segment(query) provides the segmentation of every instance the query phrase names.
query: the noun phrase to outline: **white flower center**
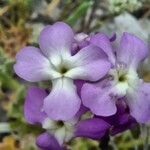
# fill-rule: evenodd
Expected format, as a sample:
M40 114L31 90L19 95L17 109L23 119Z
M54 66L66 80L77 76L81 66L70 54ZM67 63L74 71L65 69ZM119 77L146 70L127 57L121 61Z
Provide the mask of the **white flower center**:
M60 54L62 55L56 55L56 56L51 58L50 62L53 69L56 73L56 77L55 75L54 78L62 77L66 77L68 72L72 69L74 68L74 62L73 64L72 59L70 55L69 56L64 54Z
M58 141L60 145L64 143L62 142L68 142L73 136L73 124L69 122L57 121L51 120L48 118L47 118L43 121L42 126L42 127L55 136L55 137Z
M70 66L67 65L62 63L63 64L58 65L57 68L57 72L59 72L62 76L66 76L64 75L71 69Z
M118 64L115 68L110 71L110 74L113 78L112 84L114 85L116 94L123 96L124 96L130 92L134 92L138 86L136 85L138 85L140 80L136 71L134 70L136 69L131 68L127 68L126 66L122 64Z

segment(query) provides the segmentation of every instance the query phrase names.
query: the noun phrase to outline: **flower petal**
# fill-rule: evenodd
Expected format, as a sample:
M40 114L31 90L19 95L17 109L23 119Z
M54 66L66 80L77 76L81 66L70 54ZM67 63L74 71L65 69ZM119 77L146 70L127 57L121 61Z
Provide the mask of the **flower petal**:
M77 93L79 96L80 98L81 96L81 89L85 82L84 80L74 80L74 84L76 85L77 89Z
M81 121L76 125L75 135L78 137L86 137L98 140L106 134L110 127L110 125L108 123L101 119L97 118L91 118L93 119L89 119Z
M96 81L103 77L109 70L111 66L109 62L108 63L107 55L99 48L95 46L91 45L80 50L77 54L73 56L74 68L67 72L66 75L68 77L75 79L79 79L92 81Z
M80 50L85 47L89 45L89 38L90 38L87 34L83 33L79 33L75 35L74 40L75 38L76 43L78 46L79 50Z
M30 46L23 48L17 55L16 60L16 64L14 65L14 69L17 75L26 80L29 81L33 82L37 81L46 80L53 78L54 76L57 77L57 72L53 71L53 70L48 59L40 52L40 49Z
M71 28L66 23L60 22L58 22L54 24L43 29L43 30L40 35L39 40L40 47L44 54L49 58L55 55L60 55L62 51L66 52L71 54L71 49L72 43L74 39L74 34Z
M123 132L136 126L137 124L134 118L128 115L129 116L126 115L127 118L128 116L128 121L126 123L117 125L112 127L110 135L111 134L113 136L119 133Z
M27 95L25 100L24 109L24 114L25 118L29 123L34 124L38 123L42 123L47 116L46 115L42 110L43 106L44 99L47 95L47 92L46 94L45 90L35 87L30 87L27 92Z
M45 133L42 134L37 137L36 142L36 143L40 149L41 148L43 150L63 150L60 146L57 141L54 137L55 136L53 136L50 134L45 132Z
M113 116L103 117L98 117L102 119L111 125L111 129L110 134L113 135L114 135L129 129L135 126L137 123L133 117L129 114L129 111L127 106L124 100L124 98L122 99L123 98L117 100L119 101L116 102L117 106L117 110L116 114L112 115Z
M66 132L66 131L65 127L64 127L57 129L54 134L54 136L57 140L60 145L62 145L65 141L66 143L65 138L67 133ZM67 140L67 142L68 142L68 141Z
M130 94L130 96L128 93L127 99L126 101L129 106L130 112L131 114L138 122L143 123L150 121L150 83L143 83L139 89L140 90L137 90L134 94Z
M95 115L102 116L109 116L115 114L117 110L116 105L116 101L111 95L111 87L102 87L104 86L98 83L94 84L92 84L86 83L88 84L84 84L82 89L81 94L82 101L84 106L88 107Z
M89 109L81 104L79 111L77 113L73 119L76 120L77 120L76 123L82 116L82 115L86 113L88 110L89 112Z
M92 36L90 40L90 44L91 43L99 47L107 54L109 59L114 66L115 62L115 58L112 48L111 43L109 37L102 33L98 33L98 34Z
M119 48L117 52L117 58L119 62L122 62L128 65L128 66L131 65L135 67L137 67L140 61L142 61L148 54L148 47L142 40L135 36L129 33L124 33L121 39Z
M76 114L80 107L81 101L78 95L77 94L75 85L74 85L72 80L68 78L69 79L65 78L61 79L61 78L54 81L53 82L53 87L51 93L45 98L44 103L44 109L47 114L51 119L58 120L68 120L72 118Z

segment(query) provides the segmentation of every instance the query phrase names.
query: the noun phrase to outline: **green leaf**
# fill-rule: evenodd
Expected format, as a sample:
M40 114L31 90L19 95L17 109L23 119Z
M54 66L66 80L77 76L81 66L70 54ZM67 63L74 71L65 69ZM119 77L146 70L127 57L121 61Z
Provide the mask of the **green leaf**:
M84 16L86 13L89 7L93 4L92 1L84 1L86 2L82 2L80 6L75 9L72 13L66 20L66 22L72 26L82 17L80 16Z

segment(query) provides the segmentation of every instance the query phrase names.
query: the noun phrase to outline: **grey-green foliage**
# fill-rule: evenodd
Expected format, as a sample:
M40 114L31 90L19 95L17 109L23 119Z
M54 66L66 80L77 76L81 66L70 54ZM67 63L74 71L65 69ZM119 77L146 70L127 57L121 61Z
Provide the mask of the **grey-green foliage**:
M66 19L66 22L73 26L75 23L85 15L89 7L92 6L93 2L90 0L84 0L86 1L82 1L79 6L80 7L78 7L74 10L73 11L71 15Z
M120 13L124 11L128 11L132 12L132 11L136 10L142 6L142 1L140 0L108 0L108 4L109 10L111 13Z
M36 0L6 0L8 4L8 5L12 5L16 3L20 3L25 5L26 7L30 7L34 1L38 1Z
M12 67L14 63L14 61L6 56L2 50L1 48L0 50L0 85L5 88L12 89L18 88L19 85L18 85L17 81L13 79L13 71Z

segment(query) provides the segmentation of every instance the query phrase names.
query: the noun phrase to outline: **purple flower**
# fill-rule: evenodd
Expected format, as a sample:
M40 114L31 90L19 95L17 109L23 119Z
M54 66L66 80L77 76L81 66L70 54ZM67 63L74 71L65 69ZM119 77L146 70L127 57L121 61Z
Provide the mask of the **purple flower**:
M74 118L71 119L66 121L58 120L59 121L52 120L48 117L43 108L44 100L47 95L48 95L45 90L35 87L30 87L27 92L27 94L24 106L24 111L25 119L31 124L38 124L42 125L42 128L45 129L45 132L38 136L36 142L38 146L39 147L43 150L61 150L63 149L63 145L64 143L69 141L73 138L79 136L84 137L88 137L94 139L99 139L107 133L110 127L109 123L108 123L102 119L96 118L98 119L90 119L79 121L81 116L88 110L86 108L82 106Z
M112 68L109 72L105 80L99 82L94 84L89 83L85 84L82 89L81 96L83 100L83 104L87 107L90 108L93 113L99 116L109 116L115 114L117 110L116 103L122 97L129 107L130 113L137 121L142 123L146 122L150 120L150 84L143 81L139 76L137 71L139 63L144 60L148 53L148 48L142 40L137 37L133 35L128 33L124 33L121 39L119 47L117 50L113 50L110 42L108 37L103 34L98 34L92 37L90 42L103 49L107 54L112 64Z
M24 111L25 119L31 124L41 124L43 129L45 129L48 133L52 134L49 136L53 136L58 142L60 146L61 145L65 142L71 139L74 135L74 131L73 126L77 123L79 115L77 113L76 117L73 118L64 122L60 120L58 121L52 120L48 117L43 108L44 102L45 97L48 95L45 90L35 87L30 87L27 92L27 94L24 106Z
M111 135L115 135L119 133L129 129L135 126L137 123L133 117L129 114L129 110L127 106L124 102L125 101L119 100L116 105L117 105L117 110L116 114L115 114L111 116L105 117L95 116L92 118L91 118L84 120L80 121L76 126L77 128L76 132L76 136L88 137L89 138L96 140L100 140L101 137L109 136L109 134Z
M76 137L83 137L90 138L96 140L100 140L100 138L101 138L107 134L111 126L110 124L105 121L103 120L105 119L97 118L88 118L90 119L83 120L79 122L76 126L76 128L75 133Z
M76 114L80 107L81 101L78 95L76 90L76 86L74 85L73 81L77 79L91 81L96 81L106 75L110 68L110 63L108 62L107 55L98 47L93 45L89 45L85 47L76 54L72 56L71 52L74 41L74 34L71 28L66 24L62 22L58 22L53 25L50 25L44 28L40 35L39 39L39 43L40 49L30 46L23 48L17 55L16 59L16 63L14 69L18 76L28 81L33 82L41 81L46 80L52 80L52 89L50 93L44 100L43 109L49 118L56 120L68 120L72 118Z
M135 119L130 115L129 110L125 102L121 99L118 102L117 100L116 107L117 105L117 110L116 114L112 115L113 116L103 117L98 117L97 115L97 117L102 119L111 125L110 135L111 133L111 135L115 135L124 131L132 128L137 125L137 123Z
M44 133L43 133L37 137L36 143L38 147L42 150L63 150L63 149L59 144L53 135L50 134L46 132Z

